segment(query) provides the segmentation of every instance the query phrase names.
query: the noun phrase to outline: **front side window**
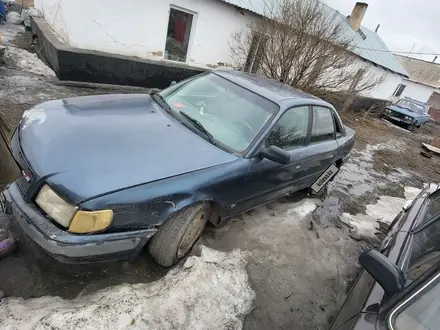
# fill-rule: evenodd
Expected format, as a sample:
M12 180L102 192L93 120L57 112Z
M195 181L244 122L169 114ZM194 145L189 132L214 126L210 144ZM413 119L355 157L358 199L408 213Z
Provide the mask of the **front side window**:
M308 133L309 117L309 106L302 106L300 107L294 108L287 111L274 126L271 130L266 140L266 146L277 146L283 149L289 149L305 145Z
M330 109L325 107L315 106L313 108L313 122L311 139L311 143L317 143L335 139L334 138L335 129L334 126L333 115Z
M401 305L396 308L397 309L390 314L389 325L391 330L433 330L439 328L440 320L440 287L439 274L438 276L429 282L422 288L420 292L411 297Z
M174 114L181 116L181 111L201 123L204 127L213 137L217 143L234 152L241 152L247 149L260 132L279 110L279 106L275 103L236 84L214 73L208 73L176 87L174 86L166 89L160 93L168 103Z
M440 260L440 193L435 193L427 201L426 208L422 220L412 232L412 241L410 247L410 255L407 268L406 277L409 284L416 279Z
M176 61L185 62L186 60L193 18L192 14L172 8L170 10L168 26L167 35L164 58Z

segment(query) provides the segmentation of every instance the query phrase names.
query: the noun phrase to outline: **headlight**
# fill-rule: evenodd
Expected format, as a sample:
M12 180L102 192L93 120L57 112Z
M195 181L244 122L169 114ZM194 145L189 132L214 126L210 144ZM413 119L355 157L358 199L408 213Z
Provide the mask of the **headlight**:
M112 221L113 214L112 210L103 210L99 211L78 211L73 218L68 231L75 233L91 233L95 232L102 231L109 227Z
M407 116L405 116L405 119L408 120L410 118Z
M77 206L70 203L66 201L47 185L44 185L39 192L36 198L36 204L54 220L64 227L69 227L71 221L78 208Z

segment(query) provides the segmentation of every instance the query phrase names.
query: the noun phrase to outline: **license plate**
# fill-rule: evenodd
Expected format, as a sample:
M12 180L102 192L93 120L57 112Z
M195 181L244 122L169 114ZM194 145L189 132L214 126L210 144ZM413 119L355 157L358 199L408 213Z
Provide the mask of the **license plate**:
M315 182L311 187L312 190L317 193L336 175L339 170L339 169L336 165L332 164Z

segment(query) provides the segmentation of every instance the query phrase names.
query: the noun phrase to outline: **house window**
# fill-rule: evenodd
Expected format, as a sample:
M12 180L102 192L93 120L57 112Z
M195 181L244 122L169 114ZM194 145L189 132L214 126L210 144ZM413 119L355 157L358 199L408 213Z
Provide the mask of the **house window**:
M262 58L264 54L264 49L268 38L261 34L257 33L253 33L253 36L248 55L245 64L244 71L254 73L256 73L260 65Z
M186 60L190 35L193 19L193 15L189 13L185 12L172 8L170 10L168 27L166 43L165 50L165 59L175 60L176 61L185 62Z
M407 85L399 84L394 93L393 94L393 95L398 97L401 96L401 95L404 90L406 86Z

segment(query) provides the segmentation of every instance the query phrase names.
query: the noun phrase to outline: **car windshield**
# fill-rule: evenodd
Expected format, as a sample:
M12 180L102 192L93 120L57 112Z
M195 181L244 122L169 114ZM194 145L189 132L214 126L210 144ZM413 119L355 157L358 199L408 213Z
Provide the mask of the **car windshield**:
M229 81L214 73L210 73L166 89L160 93L167 102L173 112L180 116L182 112L199 122L210 134L217 143L235 152L240 152L246 150L262 129L279 110L278 105L265 98Z
M408 109L408 110L422 114L426 113L426 107L417 103L406 100L399 100L397 103L398 106Z

